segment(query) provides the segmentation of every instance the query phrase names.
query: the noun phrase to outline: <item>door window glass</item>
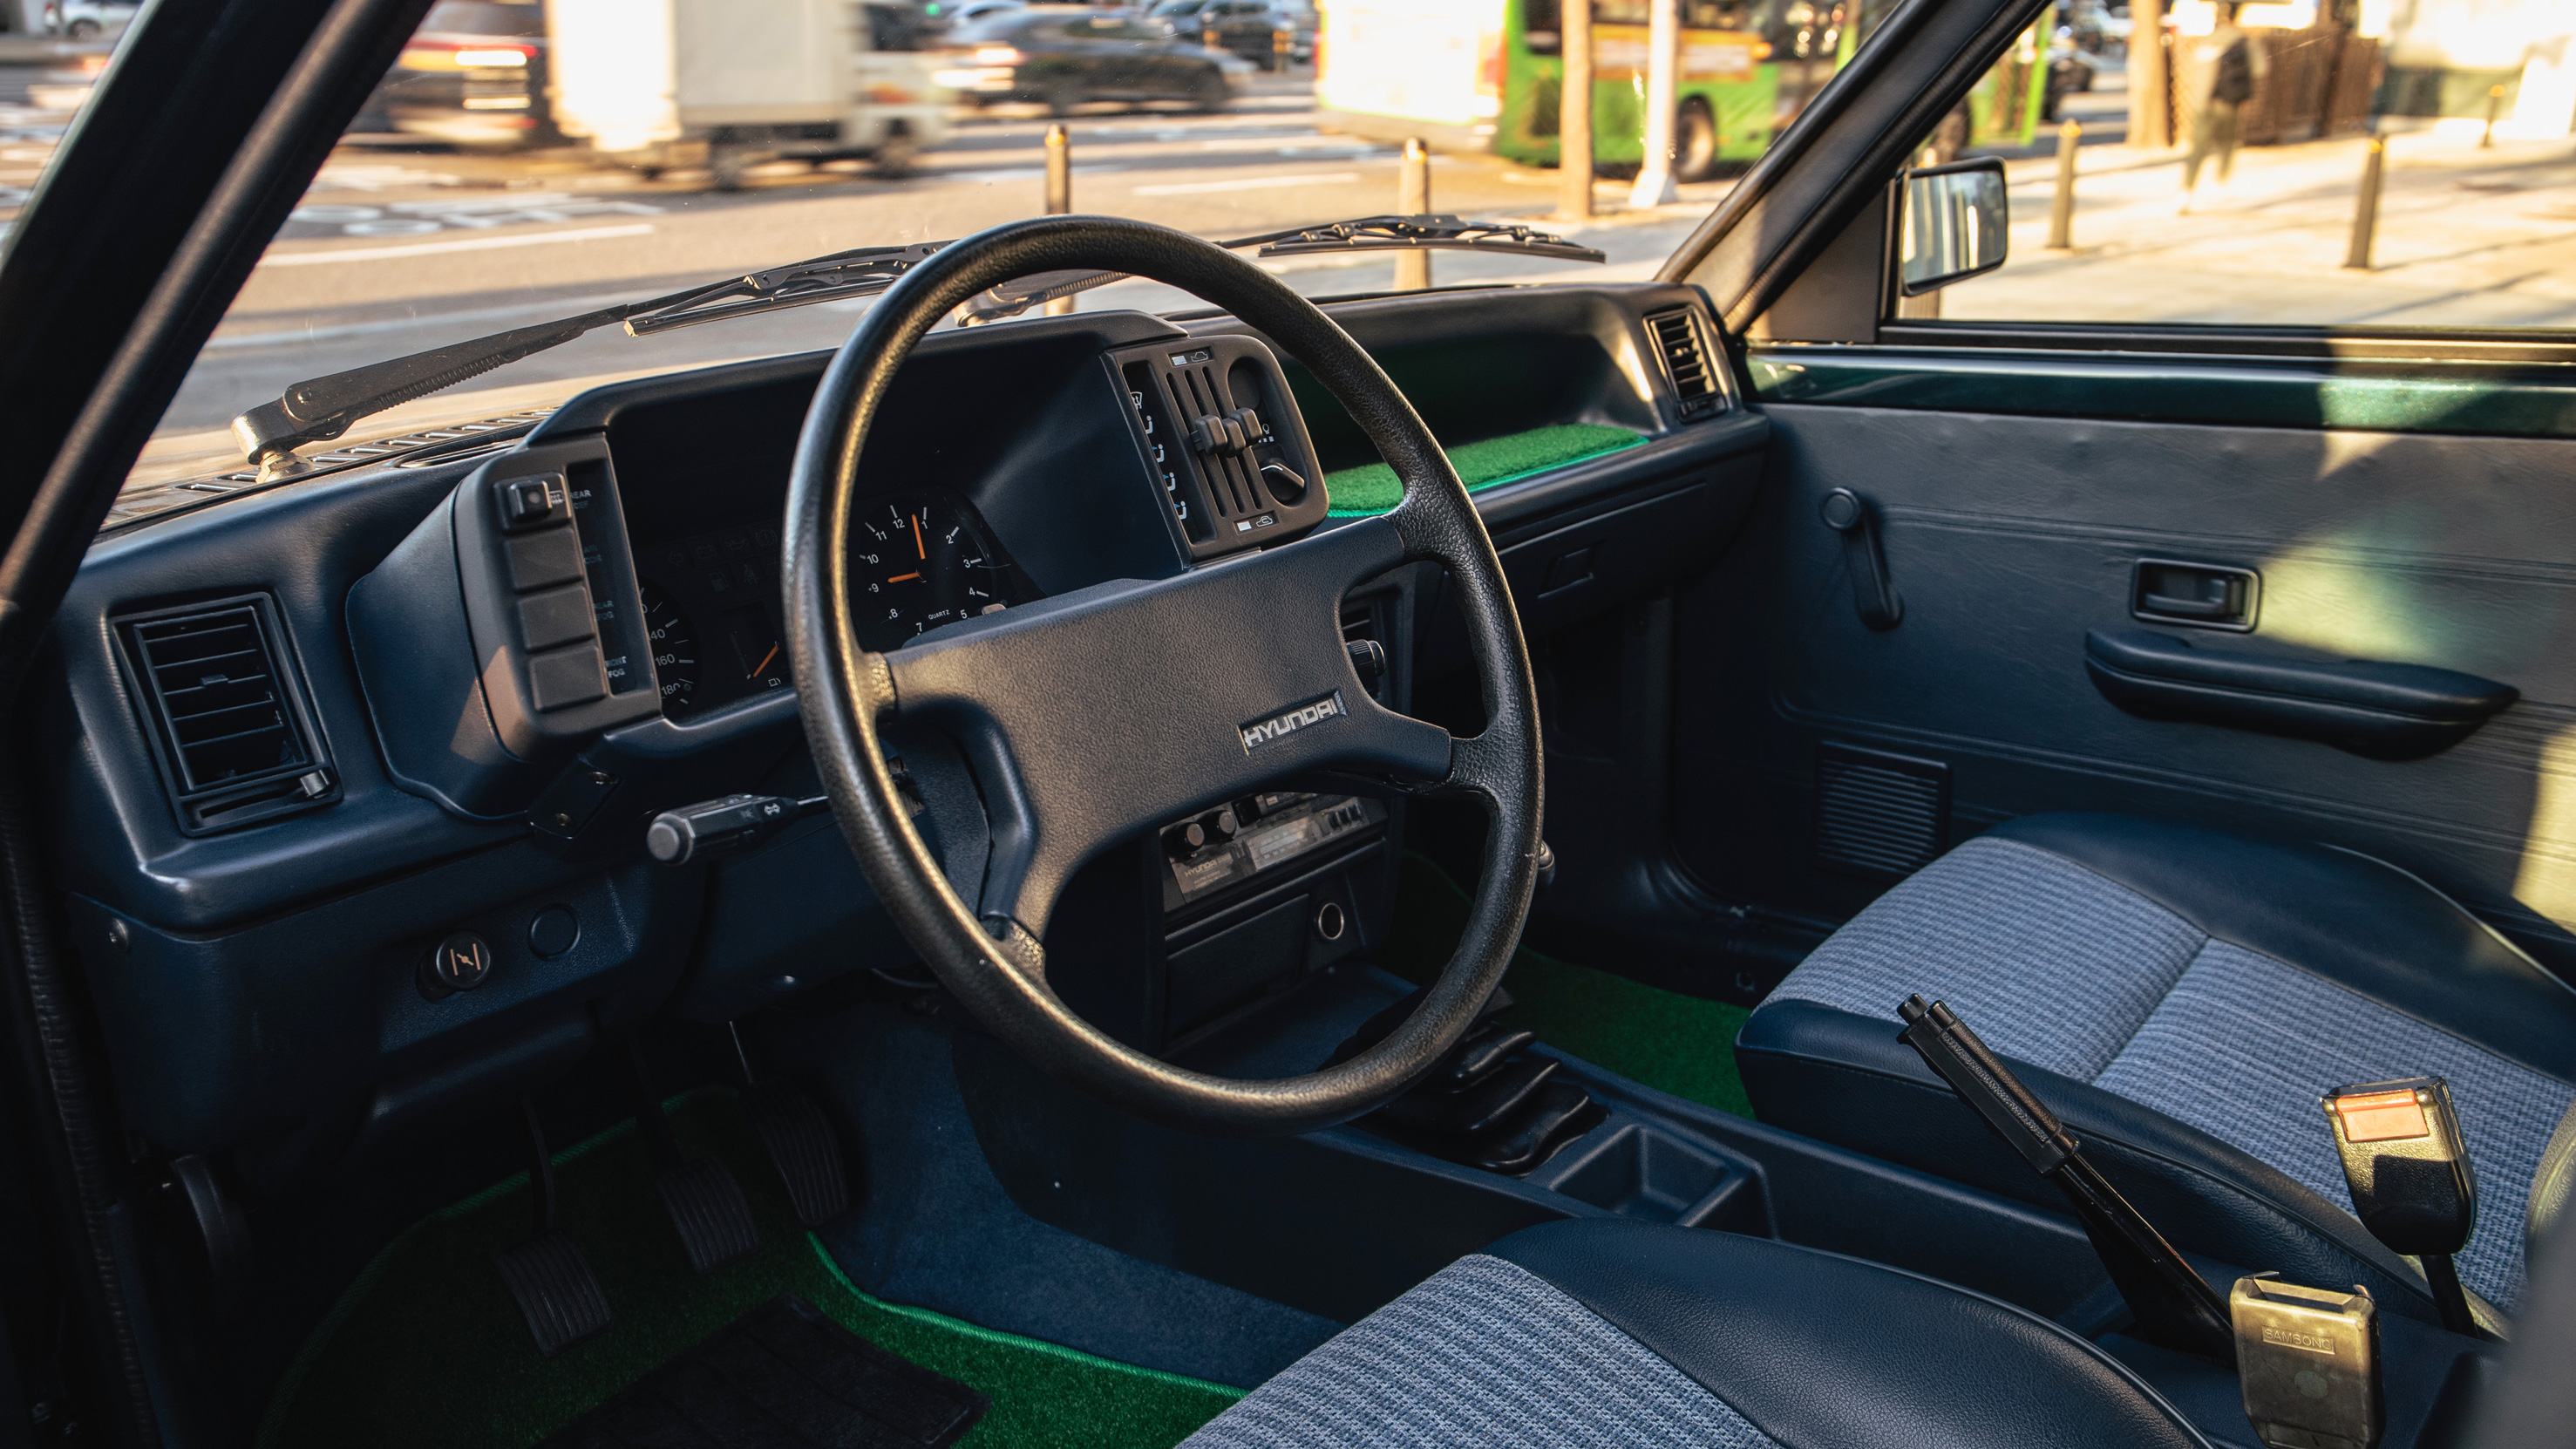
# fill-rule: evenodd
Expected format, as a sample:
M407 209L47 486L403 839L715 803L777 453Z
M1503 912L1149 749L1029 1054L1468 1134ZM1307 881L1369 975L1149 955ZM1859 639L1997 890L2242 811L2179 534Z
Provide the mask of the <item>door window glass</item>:
M1967 145L1961 151L2005 158L2012 210L2010 259L2001 270L1899 306L1901 314L1984 321L2470 328L2576 326L2576 7L2561 0L2309 0L2244 5L2178 0L2160 22L2147 4L2123 17L2090 2L2061 8L2047 64L2046 115L2079 126L2071 213L2058 228L2058 128L2046 125L2028 146Z

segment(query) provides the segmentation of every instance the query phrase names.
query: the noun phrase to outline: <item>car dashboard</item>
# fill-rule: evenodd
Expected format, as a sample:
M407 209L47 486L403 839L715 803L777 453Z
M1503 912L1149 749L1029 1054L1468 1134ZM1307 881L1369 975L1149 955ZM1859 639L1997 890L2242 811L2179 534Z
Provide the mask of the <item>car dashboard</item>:
M112 527L93 547L57 625L48 741L76 764L51 781L52 857L132 1130L167 1154L229 1150L282 1178L385 1151L520 1094L658 1013L727 1022L866 969L905 971L914 959L823 814L744 854L672 870L646 857L643 832L655 812L738 793L814 795L785 640L780 548L790 471L802 447L829 463L835 439L805 436L805 410L830 356L816 353L618 383L583 393L501 449L374 462ZM1371 512L1350 486L1375 453L1306 371L1229 318L1112 312L937 333L905 364L860 459L848 558L859 638L876 651L1107 580L1164 578ZM1333 306L1449 445L1552 426L1619 443L1510 474L1470 478L1532 633L1661 589L1724 546L1751 502L1765 423L1731 395L1704 302L1690 289L1645 284L1447 293ZM1366 952L1390 912L1402 804L1286 785L1199 811L1087 868L1050 931L1051 984L1097 1025L1150 1051L1175 1050L1305 975ZM1342 622L1383 701L1431 716L1465 652L1433 565L1411 565L1352 594ZM924 835L970 901L982 880L984 767L942 736L889 735Z

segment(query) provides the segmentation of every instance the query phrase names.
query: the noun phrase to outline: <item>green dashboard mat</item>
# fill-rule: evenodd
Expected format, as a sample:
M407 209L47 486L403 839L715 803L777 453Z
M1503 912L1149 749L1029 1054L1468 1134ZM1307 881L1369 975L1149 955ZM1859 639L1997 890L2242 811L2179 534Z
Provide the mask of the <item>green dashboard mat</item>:
M1627 428L1594 424L1560 424L1462 445L1445 451L1469 491L1474 492L1645 442L1645 436ZM1344 517L1372 515L1392 510L1401 499L1402 487L1390 465L1378 462L1326 474L1330 516Z
M549 1361L540 1358L491 1256L528 1236L531 1220L525 1173L415 1223L377 1255L312 1336L280 1386L257 1438L261 1449L364 1445L377 1449L519 1448L535 1444L670 1359L785 1291L798 1293L869 1342L983 1391L994 1407L961 1444L967 1449L1167 1449L1241 1397L1239 1390L1122 1364L875 1298L857 1289L793 1216L774 1173L723 1089L675 1102L674 1127L685 1153L718 1153L745 1187L765 1242L757 1255L702 1278L692 1272L650 1181L644 1150L628 1122L558 1156L559 1219L582 1246L613 1308L611 1328Z
M1738 1069L1733 1041L1751 1009L1682 995L1603 971L1567 963L1522 947L1503 983L1515 1003L1502 1019L1535 1032L1542 1043L1632 1080L1694 1102L1750 1118L1754 1115ZM1429 857L1409 851L1402 860L1395 920L1388 945L1374 956L1379 966L1418 983L1427 980L1446 962L1463 932L1470 902L1466 891Z

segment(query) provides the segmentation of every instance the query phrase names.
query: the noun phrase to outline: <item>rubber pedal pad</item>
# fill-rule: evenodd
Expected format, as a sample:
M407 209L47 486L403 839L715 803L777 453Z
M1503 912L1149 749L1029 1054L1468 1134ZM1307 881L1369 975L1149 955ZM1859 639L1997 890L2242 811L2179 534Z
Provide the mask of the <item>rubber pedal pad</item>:
M550 1358L606 1329L612 1320L608 1301L579 1246L562 1231L550 1231L494 1255L496 1267L523 1314L541 1357Z
M721 1160L708 1155L686 1160L656 1175L655 1184L695 1272L703 1276L752 1254L761 1246L760 1234L740 1184Z
M848 1210L852 1192L839 1137L822 1108L796 1086L775 1079L751 1088L739 1100L786 1190L797 1217L805 1227L817 1227Z

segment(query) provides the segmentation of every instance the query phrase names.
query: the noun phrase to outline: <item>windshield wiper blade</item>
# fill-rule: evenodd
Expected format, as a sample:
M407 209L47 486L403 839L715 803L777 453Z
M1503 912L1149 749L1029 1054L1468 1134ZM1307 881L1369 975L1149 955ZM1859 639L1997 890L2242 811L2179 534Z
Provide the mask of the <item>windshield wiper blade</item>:
M1258 257L1292 256L1328 251L1453 249L1535 256L1594 263L1607 261L1603 252L1521 224L1465 220L1453 214L1394 215L1386 214L1275 232L1221 243L1230 250L1259 246Z
M1389 214L1291 229L1215 243L1229 251L1259 246L1259 258L1331 251L1454 249L1599 263L1607 261L1603 252L1527 226L1509 223L1470 221L1451 214L1393 215ZM1004 282L977 295L960 309L965 322L982 324L1016 316L1040 304L1127 279L1123 272L1077 270L1050 272Z
M881 292L947 242L851 249L670 294L498 333L294 384L275 401L256 406L233 419L232 433L264 477L282 477L299 470L296 447L336 439L357 421L570 341L597 329L622 323L630 335L641 336L707 322Z

